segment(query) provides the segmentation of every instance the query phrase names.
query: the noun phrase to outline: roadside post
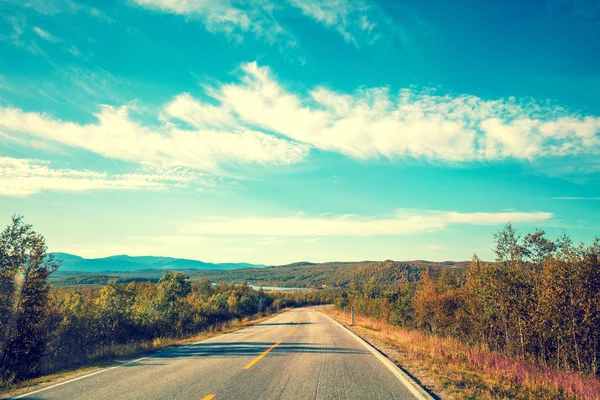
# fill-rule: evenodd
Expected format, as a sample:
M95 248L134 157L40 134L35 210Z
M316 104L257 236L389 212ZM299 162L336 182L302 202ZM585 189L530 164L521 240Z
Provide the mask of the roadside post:
M355 316L354 307L353 305L351 308L351 325L354 325L355 320Z

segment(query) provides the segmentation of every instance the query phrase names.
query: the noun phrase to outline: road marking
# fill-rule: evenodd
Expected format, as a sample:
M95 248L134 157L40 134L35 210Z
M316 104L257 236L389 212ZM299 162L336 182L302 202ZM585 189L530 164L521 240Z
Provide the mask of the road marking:
M103 373L122 366L131 364L139 362L165 352L173 349L168 349L152 355L121 363L118 365L106 368L87 374L65 381L30 392L15 397L11 397L11 399L18 399L23 398L57 387L70 383L93 376L98 374Z
M94 375L98 374L117 368L122 365L120 365L108 368L99 370L85 375L80 376L76 378L62 382L46 387L30 392L11 398L14 399L18 399L27 397L31 395L36 394L43 391L57 387L82 379L90 377ZM130 363L142 360L143 359L139 359L130 362Z
M271 351L282 343L282 340L280 340L277 342L269 348L262 353L256 358L251 362L244 367L244 369L249 369L263 358Z
M32 391L30 391L14 397L10 397L10 399L21 399L48 390L83 379L112 370L119 367L139 362L147 359L156 357L174 350L183 348L197 344L210 342L221 339L225 336L232 334L230 333L225 333L214 337L196 342L183 345L177 345L157 352L148 356L129 361L123 362L111 367L99 369L99 370L71 379ZM246 366L245 369L249 368L261 359L275 347L279 345L282 341L279 341L255 360ZM302 314L303 316L304 310Z
M213 399L216 395L217 394L210 394L201 399L202 400L209 400Z
M168 352L197 344L211 342L221 338L230 334L228 333L222 335L218 335L214 337L185 345L180 345L164 349L148 356L125 362L123 362L111 367L105 368L71 379L52 385L41 388L40 389L28 392L15 397L11 397L10 399L20 399L51 389L70 383L112 370L119 367L139 362L147 359L156 357Z
M283 341L283 338L269 348L248 364L244 367L244 369L248 369L255 365L258 362L263 358L271 351L276 347L280 345ZM303 310L300 317L298 322L294 328L285 335L286 337L289 336L294 333L295 330L300 326L302 319L304 315L304 310Z
M290 331L285 335L286 337L290 336L297 330L300 325L304 315L304 311L302 311L302 313L298 322L296 326Z

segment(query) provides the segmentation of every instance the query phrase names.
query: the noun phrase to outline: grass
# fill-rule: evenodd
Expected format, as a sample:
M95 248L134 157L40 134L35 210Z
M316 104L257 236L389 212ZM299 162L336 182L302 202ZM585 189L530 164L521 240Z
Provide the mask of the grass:
M576 399L595 400L600 399L600 379L582 376L576 373L544 367L525 360L511 358L501 354L473 348L454 338L423 334L418 331L399 328L372 318L356 315L355 325L350 328L385 353L394 361L408 371L429 389L444 399ZM348 315L333 309L325 311L341 323L348 326L350 322Z
M74 368L58 370L53 373L27 380L3 386L0 382L0 398L6 398L31 389L38 385L55 383L89 373L100 368L109 366L119 362L164 350L170 347L198 342L219 335L236 331L271 318L277 314L270 315L246 317L213 325L198 333L184 338L158 338L148 341L142 341L112 346L101 349L98 353L91 356L88 363Z

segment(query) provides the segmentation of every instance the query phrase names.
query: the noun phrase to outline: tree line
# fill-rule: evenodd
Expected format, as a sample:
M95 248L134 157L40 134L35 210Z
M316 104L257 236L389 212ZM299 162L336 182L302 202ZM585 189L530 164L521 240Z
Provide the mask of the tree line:
M40 375L87 364L91 361L104 359L117 348L161 338L184 338L233 320L255 315L269 314L283 308L334 302L334 291L268 292L254 290L245 283L239 285L222 283L215 285L207 280L192 282L182 273L166 271L158 283L142 282L119 283L112 281L100 288L84 289L52 288L47 277L60 266L48 252L43 236L37 233L19 216L14 216L10 225L0 234L0 383L9 383Z
M379 318L392 324L433 334L456 337L471 345L517 357L560 369L595 375L599 375L600 359L600 242L597 238L590 244L575 245L565 233L556 241L549 240L541 229L523 236L508 223L495 237L496 262L483 262L475 255L465 277L444 271L435 279L425 272L418 282L404 282L385 287L353 282L350 301L359 313ZM342 300L338 298L338 305L343 307Z

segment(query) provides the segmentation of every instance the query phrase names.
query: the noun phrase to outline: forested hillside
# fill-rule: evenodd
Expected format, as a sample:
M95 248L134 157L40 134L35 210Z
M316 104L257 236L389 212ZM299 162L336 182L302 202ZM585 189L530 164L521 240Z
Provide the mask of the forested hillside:
M444 269L438 277L428 273L423 274L418 282L405 281L386 286L358 280L350 294L349 302L338 298L339 306L354 305L358 313L378 318L387 323L410 329L416 329L431 335L454 337L475 348L507 355L564 371L576 371L582 374L597 375L600 367L600 242L597 237L591 244L575 244L565 234L556 241L549 240L541 230L522 236L509 225L496 234L496 262L483 262L475 256L466 272L466 277L450 273L451 269Z
M190 270L184 271L194 280L207 279L214 282L247 282L254 285L312 288L333 287L346 287L355 282L363 283L367 282L376 285L388 285L419 280L420 276L427 270L432 277L438 277L444 269L458 279L464 278L469 262L392 261L388 260L381 262L366 261L356 262L300 263L273 267L241 269L225 271L201 270ZM104 285L110 280L115 278L123 282L144 279L155 281L159 280L158 271L138 271L125 274L118 273L98 275L89 275L69 277L60 277L54 283L61 286L84 285Z

